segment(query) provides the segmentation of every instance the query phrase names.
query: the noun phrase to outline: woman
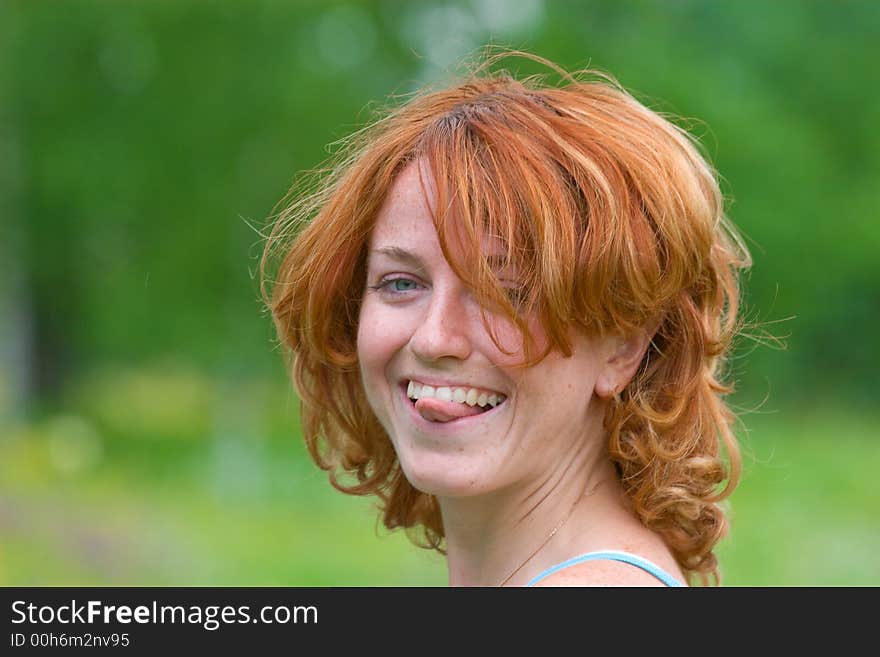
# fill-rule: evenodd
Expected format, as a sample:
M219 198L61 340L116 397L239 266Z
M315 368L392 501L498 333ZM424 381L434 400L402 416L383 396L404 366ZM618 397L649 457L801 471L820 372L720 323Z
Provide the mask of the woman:
M583 70L576 77L535 55L502 52L447 88L422 92L356 135L309 187L297 188L271 234L263 259L264 291L280 338L290 354L293 381L302 401L303 432L311 455L340 491L378 496L386 527L418 530L423 545L446 553L451 586L594 585L649 586L721 581L714 548L728 528L722 502L737 485L740 462L720 370L737 327L738 271L750 264L748 253L725 215L716 176L686 132L638 102L609 76ZM491 70L508 53L540 61L564 76L559 86ZM275 254L283 256L274 277L266 271Z

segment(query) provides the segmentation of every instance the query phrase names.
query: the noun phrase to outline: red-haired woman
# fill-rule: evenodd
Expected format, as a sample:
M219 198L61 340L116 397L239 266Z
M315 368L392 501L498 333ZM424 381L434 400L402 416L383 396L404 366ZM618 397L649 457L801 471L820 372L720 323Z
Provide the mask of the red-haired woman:
M346 149L306 187L295 189L267 243L263 264L264 290L280 339L288 349L293 382L302 402L303 433L311 454L336 487L351 494L378 496L386 527L419 530L422 544L446 553L450 586L679 585L720 581L714 548L728 528L722 503L737 484L741 464L720 370L738 325L738 271L749 265L749 255L726 216L715 173L687 132L635 100L610 76L585 70L572 76L544 59L524 53L501 53L446 88L422 91L350 139ZM514 54L542 62L563 75L563 84L551 85L536 77L519 80L492 65Z

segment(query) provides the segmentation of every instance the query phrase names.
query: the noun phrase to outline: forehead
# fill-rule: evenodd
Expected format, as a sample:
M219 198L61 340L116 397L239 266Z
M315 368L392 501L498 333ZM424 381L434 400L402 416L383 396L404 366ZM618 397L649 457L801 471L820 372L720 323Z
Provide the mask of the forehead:
M382 239L411 237L414 233L429 232L436 235L432 217L435 197L433 178L425 168L417 162L411 162L396 177L379 211L371 236L371 246L375 247Z
M387 252L391 247L399 247L418 252L441 252L435 224L436 200L435 181L427 164L422 161L416 161L407 165L397 176L379 210L369 241L371 254L383 251ZM481 252L491 263L502 259L506 251L500 239L485 235L481 238ZM456 254L460 251L454 244L458 219L456 212L451 211L449 224L454 230L447 230L446 238L450 238L449 248Z

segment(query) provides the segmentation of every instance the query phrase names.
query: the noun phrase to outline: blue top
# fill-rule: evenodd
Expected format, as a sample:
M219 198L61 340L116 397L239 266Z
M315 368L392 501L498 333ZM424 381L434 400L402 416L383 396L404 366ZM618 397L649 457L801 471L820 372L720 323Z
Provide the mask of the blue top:
M641 557L626 552L609 550L587 553L567 560L545 570L530 580L525 586L530 587L539 581L558 571L573 565L587 561L607 559L627 563L642 569L655 577L669 587L684 587L684 584L655 564Z

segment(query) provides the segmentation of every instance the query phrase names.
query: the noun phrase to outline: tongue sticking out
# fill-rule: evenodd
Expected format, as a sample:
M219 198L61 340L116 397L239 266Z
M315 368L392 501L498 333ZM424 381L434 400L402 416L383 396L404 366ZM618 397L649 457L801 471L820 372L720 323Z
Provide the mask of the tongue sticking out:
M444 401L433 398L424 398L416 401L415 408L425 420L436 422L446 422L460 418L479 414L485 411L479 405L471 406L466 404L452 401Z

